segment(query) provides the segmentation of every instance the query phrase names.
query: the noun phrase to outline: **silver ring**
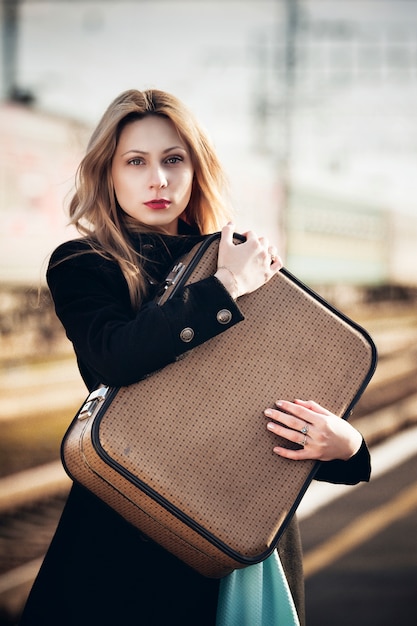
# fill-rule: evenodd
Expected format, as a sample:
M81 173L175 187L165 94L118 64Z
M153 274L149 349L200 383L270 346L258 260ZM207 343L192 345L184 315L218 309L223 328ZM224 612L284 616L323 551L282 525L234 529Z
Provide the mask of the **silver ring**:
M300 432L306 435L307 434L309 429L307 423L303 426L303 427Z
M300 446L301 444L304 448L307 442L307 434L306 436L305 434L304 439L300 444Z

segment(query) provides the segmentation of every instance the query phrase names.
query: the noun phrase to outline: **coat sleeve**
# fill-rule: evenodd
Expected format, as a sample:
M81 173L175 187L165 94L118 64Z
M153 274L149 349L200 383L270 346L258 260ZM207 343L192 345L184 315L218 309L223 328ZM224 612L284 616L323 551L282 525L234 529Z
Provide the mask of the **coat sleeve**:
M73 345L79 362L85 365L98 382L114 386L128 385L176 360L181 354L223 332L243 319L242 313L223 285L213 276L189 285L161 306L153 302L146 302L137 313L131 308L127 285L118 265L93 252L72 253L69 244L63 244L51 257L47 273L47 280L55 305L56 313Z
M315 476L316 480L339 484L354 485L362 481L369 481L371 473L371 463L369 451L364 439L360 448L356 454L347 461L337 460L322 462Z

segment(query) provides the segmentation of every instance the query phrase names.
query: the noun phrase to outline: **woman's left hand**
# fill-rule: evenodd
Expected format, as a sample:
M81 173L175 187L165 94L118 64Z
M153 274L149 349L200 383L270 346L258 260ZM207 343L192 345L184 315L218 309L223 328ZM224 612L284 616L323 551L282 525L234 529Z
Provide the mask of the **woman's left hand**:
M337 459L347 460L356 454L362 443L362 435L350 424L345 420L333 414L314 401L305 401L297 399L292 402L281 400L276 403L277 409L265 409L265 415L272 420L267 423L267 428L273 433L290 441L302 445L301 449L294 450L279 446L274 447L274 453L286 458L296 460L313 460L328 461Z

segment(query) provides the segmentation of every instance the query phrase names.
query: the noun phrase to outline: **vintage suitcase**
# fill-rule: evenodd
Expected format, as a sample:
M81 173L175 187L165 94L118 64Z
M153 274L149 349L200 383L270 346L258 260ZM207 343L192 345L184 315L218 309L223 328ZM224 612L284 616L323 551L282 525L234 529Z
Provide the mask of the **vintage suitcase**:
M376 365L376 348L366 331L332 307L283 268L272 280L255 292L241 297L238 303L245 316L245 320L187 353L177 361L130 386L117 388L101 387L90 394L71 424L62 442L62 459L68 474L97 495L141 531L207 577L221 577L233 570L259 562L271 554L319 466L313 461L291 461L277 456L271 451L278 438L267 431L263 410L279 399L314 399L342 418L347 418L370 380ZM208 276L216 270L219 233L208 237L175 265L160 299L161 304L181 286Z

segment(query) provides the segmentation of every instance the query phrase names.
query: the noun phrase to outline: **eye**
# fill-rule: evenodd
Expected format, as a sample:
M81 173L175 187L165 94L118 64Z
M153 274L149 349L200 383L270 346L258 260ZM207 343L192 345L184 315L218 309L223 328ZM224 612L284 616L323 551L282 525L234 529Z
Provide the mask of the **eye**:
M183 158L177 155L172 155L166 159L166 163L171 164L175 164L183 161Z
M136 158L131 159L128 161L128 165L134 165L132 166L142 165L144 160L138 157L134 157Z

